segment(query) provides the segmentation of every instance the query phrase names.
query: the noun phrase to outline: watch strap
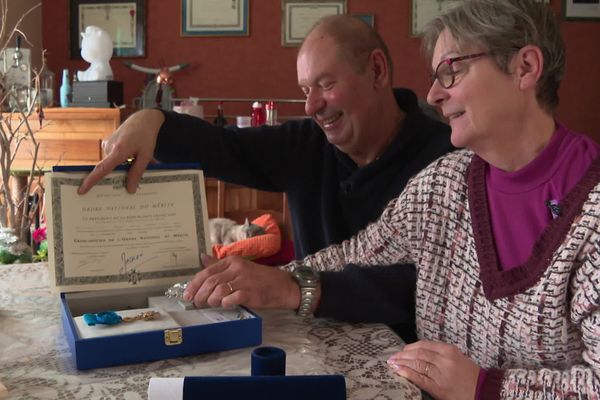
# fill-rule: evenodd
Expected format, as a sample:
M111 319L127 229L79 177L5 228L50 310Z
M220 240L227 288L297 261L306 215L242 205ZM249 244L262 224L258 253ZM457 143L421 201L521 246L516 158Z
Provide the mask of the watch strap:
M300 301L299 307L296 312L301 316L308 316L312 314L312 309L317 299L317 289L319 280L318 273L309 267L299 263L295 263L292 269L292 275L300 287L301 300Z

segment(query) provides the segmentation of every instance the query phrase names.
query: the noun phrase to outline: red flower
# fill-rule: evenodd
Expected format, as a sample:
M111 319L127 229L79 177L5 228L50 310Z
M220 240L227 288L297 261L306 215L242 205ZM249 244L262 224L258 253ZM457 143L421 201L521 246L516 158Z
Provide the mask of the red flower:
M46 233L46 227L40 227L33 232L32 237L35 243L40 243L47 238Z

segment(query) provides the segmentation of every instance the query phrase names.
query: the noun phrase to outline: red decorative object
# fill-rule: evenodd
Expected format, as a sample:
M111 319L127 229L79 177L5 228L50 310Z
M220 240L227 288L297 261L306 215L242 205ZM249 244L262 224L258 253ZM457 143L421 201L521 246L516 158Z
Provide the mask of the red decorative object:
M41 227L37 229L32 233L32 238L34 242L38 244L47 239L46 232L46 227Z

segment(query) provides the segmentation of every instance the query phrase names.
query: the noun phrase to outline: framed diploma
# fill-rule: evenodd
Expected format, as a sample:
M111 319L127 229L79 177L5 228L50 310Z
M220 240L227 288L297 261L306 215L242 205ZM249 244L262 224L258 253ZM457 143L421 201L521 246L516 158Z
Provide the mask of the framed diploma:
M101 28L108 32L113 41L113 57L145 57L145 0L70 0L70 52L72 58L80 58L81 44L81 34L87 26L93 25Z
M168 285L190 277L200 270L200 254L209 252L210 246L203 176L201 170L149 170L144 173L138 191L134 194L127 193L124 186L126 178L125 171L114 172L102 180L85 195L77 195L77 189L87 172L54 172L45 174L48 236L50 252L49 262L55 277L54 286L63 292L137 287L142 286Z
M373 14L353 14L351 15L363 21L368 25L373 28L375 27L375 18Z
M419 36L427 23L446 10L458 4L461 0L412 0L411 5L411 36Z
M563 0L564 4L563 8L564 18L567 20L596 21L600 20L600 0Z
M321 18L330 15L338 15L346 13L346 0L324 1L304 0L306 1L282 0L282 45L291 47L300 45L308 32L317 21Z
M181 34L184 36L243 36L249 34L249 0L181 0Z
M419 36L426 24L430 22L434 18L450 8L460 3L460 0L412 0L411 5L411 36ZM534 0L548 4L550 0ZM596 0L597 3L600 0Z

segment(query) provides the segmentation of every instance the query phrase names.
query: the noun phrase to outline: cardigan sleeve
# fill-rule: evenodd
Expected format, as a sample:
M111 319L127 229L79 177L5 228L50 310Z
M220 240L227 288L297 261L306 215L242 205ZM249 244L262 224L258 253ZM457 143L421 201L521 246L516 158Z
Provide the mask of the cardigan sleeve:
M351 238L338 245L333 245L305 258L302 262L319 271L341 271L346 264L356 264L362 266L368 266L402 264L412 263L407 242L403 240L403 234L406 230L403 225L403 213L399 203L402 198L402 194L400 198L392 200L384 210L380 218L375 222L370 224L364 229Z

